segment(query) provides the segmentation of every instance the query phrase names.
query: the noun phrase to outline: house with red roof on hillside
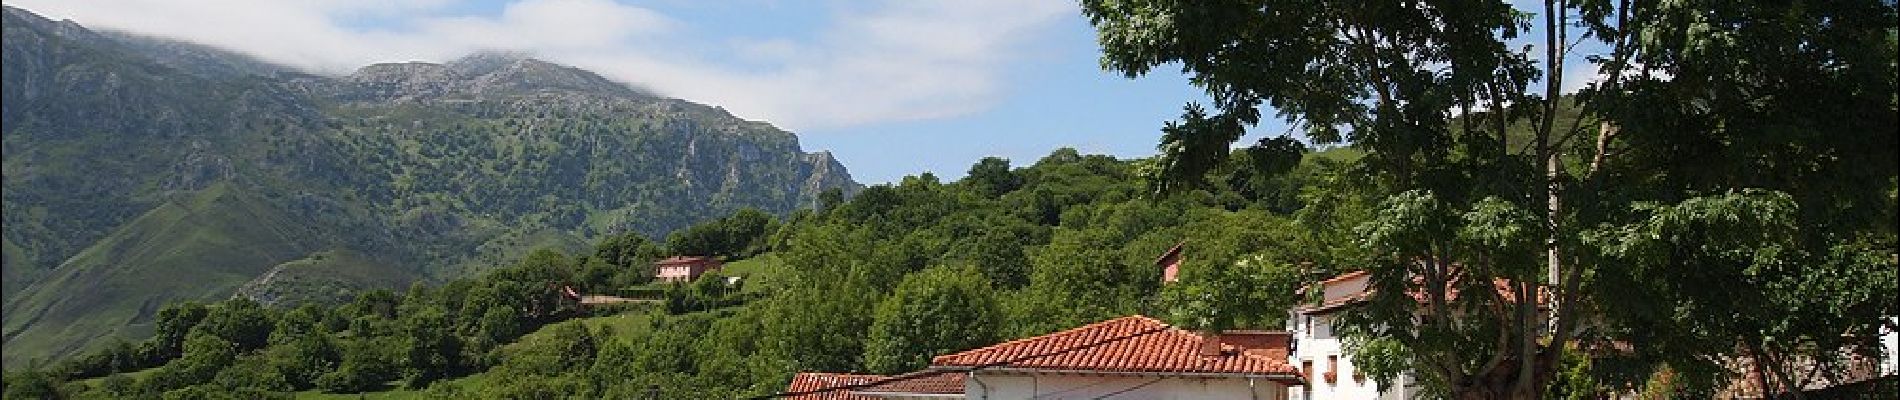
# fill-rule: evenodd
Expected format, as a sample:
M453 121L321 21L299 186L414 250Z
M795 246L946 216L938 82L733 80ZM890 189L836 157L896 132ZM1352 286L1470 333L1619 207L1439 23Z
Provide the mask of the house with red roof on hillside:
M663 259L655 262L655 280L662 282L689 282L708 272L719 270L724 265L718 258L705 256L676 256Z

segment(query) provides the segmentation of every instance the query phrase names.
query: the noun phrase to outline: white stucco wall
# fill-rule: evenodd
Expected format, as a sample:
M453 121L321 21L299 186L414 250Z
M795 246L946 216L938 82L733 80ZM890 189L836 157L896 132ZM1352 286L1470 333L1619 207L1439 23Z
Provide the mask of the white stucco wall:
M1238 400L1279 400L1287 398L1287 390L1282 384L1262 379L1181 377L1141 376L1137 375L1115 376L1060 374L985 373L980 371L974 376L965 378L965 399L1013 400L1018 399L1145 399L1166 400L1177 399Z
M1312 361L1313 373L1308 378L1310 388L1293 388L1292 400L1391 400L1410 399L1416 397L1414 382L1408 377L1401 377L1391 389L1381 394L1375 381L1370 376L1363 380L1355 380L1352 376L1356 369L1341 340L1333 334L1328 316L1295 316L1293 323L1294 339L1297 344L1289 359L1291 365L1301 369L1306 361ZM1328 356L1338 356L1337 378L1329 384L1323 376L1329 369Z
M1883 326L1882 330L1886 332L1882 335L1881 340L1885 349L1884 359L1881 361L1880 372L1882 376L1891 375L1896 373L1900 373L1900 332L1894 332ZM1890 322L1897 318L1889 318Z

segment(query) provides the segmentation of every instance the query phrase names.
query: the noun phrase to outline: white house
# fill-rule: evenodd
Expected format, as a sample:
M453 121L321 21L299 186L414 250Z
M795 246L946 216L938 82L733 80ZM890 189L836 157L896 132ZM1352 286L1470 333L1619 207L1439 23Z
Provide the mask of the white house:
M1374 381L1356 368L1340 337L1334 334L1332 321L1338 311L1348 308L1363 300L1367 292L1369 273L1357 271L1322 281L1316 288L1322 291L1319 303L1302 306L1292 310L1288 330L1292 332L1294 344L1289 360L1291 364L1298 365L1309 384L1290 398L1297 400L1324 400L1410 399L1418 397L1418 383L1409 376L1402 376L1382 393Z
M1287 334L1270 332L1197 333L1175 328L1150 317L1136 315L1104 321L1068 330L933 358L931 370L965 372L965 398L972 399L1284 399L1304 382L1297 370L1285 362Z
M927 370L880 379L854 375L802 373L788 386L787 398L804 399L1182 399L1237 400L1286 399L1305 382L1296 369L1286 363L1290 334L1283 332L1236 331L1213 334L1189 332L1137 314L1063 331L935 357Z

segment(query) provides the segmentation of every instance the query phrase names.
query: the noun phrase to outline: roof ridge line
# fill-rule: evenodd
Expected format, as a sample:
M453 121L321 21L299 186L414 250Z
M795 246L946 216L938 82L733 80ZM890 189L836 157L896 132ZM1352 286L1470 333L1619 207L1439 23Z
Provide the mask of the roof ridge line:
M1015 339L986 346L932 357L931 363L936 363L938 359L959 356L988 349L1037 340L1083 331L1097 326L1110 324L1129 319L1137 319L1157 324L1164 328L1171 328L1173 327L1157 319L1141 314L1135 314L1099 321L1077 327L1024 338ZM1133 337L1149 333L1151 329L1129 336ZM1050 355L1061 354L1061 352L1047 354ZM1116 338L1119 340L1124 338Z
M1096 341L1079 346L1049 352L1025 355L1009 359L971 366L955 367L943 367L942 369L952 371L962 370L971 371L991 368L1032 359L1059 355L1104 346L1109 344L1167 331L1171 329L1178 329L1161 322L1158 326L1144 329L1122 336ZM1137 318L1155 323L1160 321L1149 317L1137 314L1132 316L1117 318L1045 335L1022 339L955 354L933 357L932 363L937 363L937 358L948 357L967 353L973 351L997 347L1010 343L1032 339L1050 337L1058 334L1083 331L1085 328L1132 318ZM932 369L939 368L933 364Z

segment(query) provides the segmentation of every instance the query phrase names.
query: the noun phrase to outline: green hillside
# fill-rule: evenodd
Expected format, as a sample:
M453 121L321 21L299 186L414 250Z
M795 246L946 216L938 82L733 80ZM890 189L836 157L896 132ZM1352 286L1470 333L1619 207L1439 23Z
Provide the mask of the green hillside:
M303 257L326 245L317 239L331 235L296 219L256 197L225 185L219 185L166 202L117 230L54 270L52 274L24 291L4 308L8 317L5 325L6 363L13 364L36 358L54 358L87 350L112 337L138 338L150 333L154 313L164 304L186 300L218 300L229 296L235 288L277 264Z
M1264 190L1301 190L1342 176L1338 160L1355 156L1340 149L1312 158L1284 176L1244 179L1218 175L1209 188L1160 199L1147 197L1137 171L1147 160L1128 161L1062 149L1025 168L1002 168L950 183L925 174L868 189L838 205L765 222L780 228L719 241L762 244L755 256L732 261L724 270L689 284L659 284L663 302L588 308L561 298L553 283L571 284L592 293L646 283L652 254L642 253L648 242L599 240L589 252L538 252L478 278L418 290L363 296L341 306L269 311L267 317L290 329L275 343L260 344L234 356L187 350L164 361L162 371L117 388L117 395L208 393L292 393L307 398L364 393L373 398L640 398L656 386L661 398L732 398L773 394L796 371L896 373L920 368L925 357L1135 313L1163 316L1182 296L1181 287L1208 284L1210 273L1247 255L1287 261L1334 259L1332 238L1297 229L1291 215L1273 212L1284 196ZM1153 258L1184 239L1193 245L1183 285L1163 287ZM108 351L53 370L77 379L135 371L160 363L114 368ZM1365 206L1359 199L1295 196L1293 207L1324 200L1342 218ZM1234 320L1241 327L1273 327L1281 313L1268 313ZM726 231L737 217L699 225L684 232ZM330 343L336 352L303 352L299 343ZM1245 270L1236 285L1260 285L1258 271ZM244 302L212 305L212 312L247 309ZM1274 297L1257 308L1274 309L1291 298ZM744 276L736 289L719 276ZM314 321L339 321L309 329L295 327ZM201 328L184 337L214 335ZM1234 159L1223 171L1242 165Z
M400 290L419 280L414 273L406 268L376 260L358 252L345 249L334 249L312 253L307 257L279 264L246 283L237 290L236 296L250 298L267 305L290 307L308 303L333 304L348 301L361 291L377 289Z
M29 257L26 250L15 244L10 240L0 239L0 299L10 299L17 290L24 287L26 283L37 278L31 275L40 272L31 267L37 263Z
M854 192L860 187L829 153L804 151L795 135L763 122L742 120L716 107L656 96L583 70L510 54L481 53L442 63L375 64L341 76L310 75L218 49L170 40L91 30L69 21L52 21L18 8L5 7L4 104L0 127L5 186L0 186L0 271L4 271L6 361L67 354L109 338L140 339L149 313L167 299L230 297L244 282L258 282L242 294L274 305L343 299L353 290L414 282L439 283L475 275L541 247L575 250L600 237L632 232L659 240L673 230L750 207L781 215L813 206L826 190ZM212 232L223 250L162 247L190 242L192 235L153 240L154 222ZM122 300L79 301L59 295L149 278L155 283ZM238 198L243 207L212 206L181 215L181 196L213 190ZM229 221L269 221L262 227L241 227ZM180 277L179 270L216 276Z

